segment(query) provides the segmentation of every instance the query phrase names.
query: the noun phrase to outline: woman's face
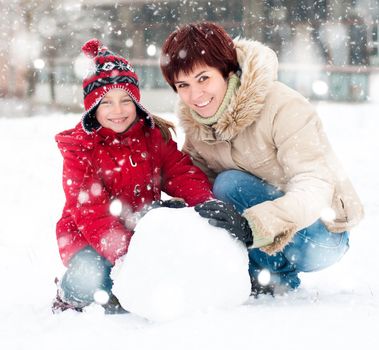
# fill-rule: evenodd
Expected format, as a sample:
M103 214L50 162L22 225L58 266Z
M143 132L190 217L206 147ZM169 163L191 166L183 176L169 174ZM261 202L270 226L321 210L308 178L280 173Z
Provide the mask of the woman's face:
M179 96L183 103L203 117L206 118L212 117L217 111L223 101L227 88L227 81L218 69L207 65L197 65L188 75L181 70L175 80L175 85Z
M124 90L120 89L112 89L104 96L99 105L96 111L96 117L98 121L104 128L108 128L112 130L117 133L122 133L129 129L130 127L135 121L137 117L136 107L133 101L128 94Z

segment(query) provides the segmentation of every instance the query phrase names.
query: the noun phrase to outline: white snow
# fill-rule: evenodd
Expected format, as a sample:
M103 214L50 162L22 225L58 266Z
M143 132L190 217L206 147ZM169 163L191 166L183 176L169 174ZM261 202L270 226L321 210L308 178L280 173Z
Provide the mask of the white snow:
M153 321L168 321L187 315L218 308L229 308L240 305L248 300L250 293L250 280L248 272L248 257L246 248L234 239L223 229L210 226L206 219L202 218L191 208L172 209L168 208L161 208L149 211L138 224L130 244L128 252L122 260L112 271L112 277L114 281L113 292L125 309Z
M243 305L228 309L205 311L169 322L151 322L132 314L113 316L105 316L98 304L81 314L69 311L58 315L51 314L50 305L55 293L54 277L62 274L64 270L59 258L55 236L55 224L62 210L64 199L61 183L62 160L53 138L54 134L75 124L80 119L79 115L52 114L30 118L17 117L11 110L0 118L0 238L0 349L72 350L77 349L106 350L119 349L229 349L317 349L378 349L379 301L378 225L379 199L379 158L377 154L379 147L379 106L372 104L335 104L321 103L317 106L332 144L365 204L366 216L362 223L351 232L350 250L340 263L324 271L302 275L302 285L298 292L285 296L273 298L268 296L257 299L251 298ZM183 141L183 135L179 132L179 139Z

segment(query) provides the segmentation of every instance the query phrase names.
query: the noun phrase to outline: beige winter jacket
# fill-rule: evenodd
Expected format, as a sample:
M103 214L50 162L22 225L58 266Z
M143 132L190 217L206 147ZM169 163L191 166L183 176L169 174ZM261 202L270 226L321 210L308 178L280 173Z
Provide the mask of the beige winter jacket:
M283 249L296 232L312 224L321 217L329 230L336 233L348 230L359 222L364 214L360 200L338 161L325 135L319 118L314 108L303 96L276 80L278 65L276 55L272 50L258 42L245 40L235 40L238 60L242 71L241 84L226 111L212 127L200 124L192 118L189 108L182 103L179 104L179 118L186 134L186 140L183 150L191 155L196 163L211 177L227 169L237 169L249 172L275 186L285 193L283 197L256 205L245 210L243 214L247 219L255 232L273 242L261 249L269 254L273 254ZM335 218L325 219L323 212L335 213Z

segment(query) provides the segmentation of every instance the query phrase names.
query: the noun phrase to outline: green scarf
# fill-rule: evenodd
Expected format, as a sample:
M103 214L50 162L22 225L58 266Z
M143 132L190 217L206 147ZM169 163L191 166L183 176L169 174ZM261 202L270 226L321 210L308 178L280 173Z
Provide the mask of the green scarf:
M201 117L198 113L191 109L191 114L194 119L199 123L205 125L212 125L216 123L224 113L228 106L237 89L239 88L240 84L240 80L237 74L233 74L233 75L229 77L228 82L227 89L223 101L216 112L212 117L207 118Z

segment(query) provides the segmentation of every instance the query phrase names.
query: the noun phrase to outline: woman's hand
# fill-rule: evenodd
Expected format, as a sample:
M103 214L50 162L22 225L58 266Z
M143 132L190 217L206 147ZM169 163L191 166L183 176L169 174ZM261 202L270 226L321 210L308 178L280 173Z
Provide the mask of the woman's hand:
M237 211L233 205L216 200L212 200L195 206L195 209L202 217L207 218L209 223L214 226L223 228L227 230L231 235L239 240L248 246L251 246L253 243L253 236L252 231L249 225L247 220L240 214Z

